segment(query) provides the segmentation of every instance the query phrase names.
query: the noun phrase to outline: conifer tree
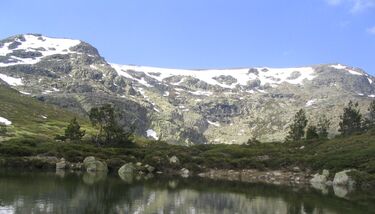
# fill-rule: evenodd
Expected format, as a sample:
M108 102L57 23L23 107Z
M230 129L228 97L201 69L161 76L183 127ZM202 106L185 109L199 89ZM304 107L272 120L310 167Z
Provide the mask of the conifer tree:
M317 132L317 127L313 125L312 125L308 126L308 127L306 131L306 138L307 140L318 139L319 137L319 136Z
M293 121L293 122L289 127L290 130L286 139L288 141L298 141L302 139L305 135L305 129L307 125L308 121L306 117L306 114L304 110L302 109L300 109L295 115Z
M353 134L362 132L362 116L358 108L358 103L353 103L351 100L346 107L344 107L343 111L344 111L342 115L340 117L341 121L339 124L339 132L343 135L345 136Z
M327 139L329 134L328 131L331 124L331 121L324 115L320 117L317 126L317 133L320 139Z
M85 130L81 130L81 128L76 118L73 118L70 122L65 130L65 139L69 139L69 140L77 142L81 141L82 138L85 134Z

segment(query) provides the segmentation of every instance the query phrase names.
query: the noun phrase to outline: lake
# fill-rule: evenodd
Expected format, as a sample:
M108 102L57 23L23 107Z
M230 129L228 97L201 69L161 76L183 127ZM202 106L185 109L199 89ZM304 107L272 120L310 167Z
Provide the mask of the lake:
M354 192L343 198L335 196L332 189L325 193L306 187L294 187L207 180L199 178L157 178L122 180L115 175L80 173L50 172L44 172L0 171L0 214L7 213L134 213L197 213L226 213L230 214L239 213L280 213L330 213L334 214L353 213L374 213L375 207L375 196L359 192Z

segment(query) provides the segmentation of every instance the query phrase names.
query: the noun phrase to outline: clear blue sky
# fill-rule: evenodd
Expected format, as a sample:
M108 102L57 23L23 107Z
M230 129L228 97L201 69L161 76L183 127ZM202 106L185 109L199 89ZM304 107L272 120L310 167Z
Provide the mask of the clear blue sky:
M41 33L48 36L80 39L95 45L108 62L179 68L217 68L262 66L285 67L337 62L363 68L371 74L375 75L375 0L248 0L107 0L103 1L89 0L13 0L1 2L0 23L0 37L4 38L14 34L27 33Z

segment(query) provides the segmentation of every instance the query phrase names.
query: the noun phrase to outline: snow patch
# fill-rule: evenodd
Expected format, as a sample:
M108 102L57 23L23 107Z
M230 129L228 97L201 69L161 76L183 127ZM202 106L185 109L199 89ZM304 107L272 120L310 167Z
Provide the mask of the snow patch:
M308 107L313 105L313 103L314 105L317 100L318 99L312 99L310 100L309 100L306 102L305 107Z
M371 94L373 95L368 95L368 97L375 98L375 94Z
M369 78L367 78L370 84L374 83L373 82L373 80Z
M149 128L146 132L146 136L149 137L154 138L152 139L158 140L159 139L156 132L154 130L150 129Z
M218 127L220 127L220 123L216 122L213 122L209 120L206 121L211 125Z
M0 74L0 79L1 79L7 83L8 84L12 86L14 86L23 85L22 80L21 78L16 78L8 76L4 74Z
M350 69L346 66L344 65L338 64L336 65L331 65L330 67L340 70L345 70L354 75L358 75L362 76L363 74L357 71Z
M12 124L12 122L7 119L3 117L0 117L0 123L5 124L3 125L7 125L7 126Z
M22 94L27 95L31 95L31 93L22 91L18 91Z

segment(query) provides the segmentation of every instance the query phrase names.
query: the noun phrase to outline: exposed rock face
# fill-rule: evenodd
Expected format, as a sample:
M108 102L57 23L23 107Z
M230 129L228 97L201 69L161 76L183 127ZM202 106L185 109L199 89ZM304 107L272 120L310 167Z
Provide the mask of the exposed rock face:
M250 138L256 138L261 141L279 141L284 139L293 116L300 108L305 108L312 124L324 111L332 122L331 135L337 132L339 117L343 107L349 100L358 101L362 110L366 111L368 103L375 98L375 78L360 69L337 64L318 65L309 67L280 69L270 68L253 68L218 70L178 70L126 65L108 64L95 47L78 40L48 38L41 35L19 35L0 41L0 74L19 80L16 84L3 76L1 80L17 90L28 93L38 99L85 115L93 107L108 103L113 104L121 113L119 120L125 130L135 127L136 133L147 137L147 130L152 130L163 139L171 143L186 144L197 143L244 143Z

